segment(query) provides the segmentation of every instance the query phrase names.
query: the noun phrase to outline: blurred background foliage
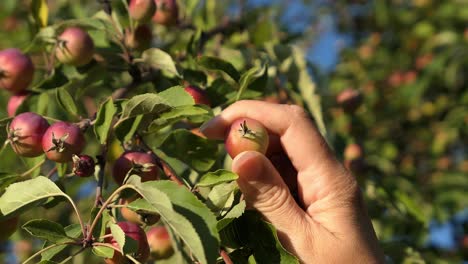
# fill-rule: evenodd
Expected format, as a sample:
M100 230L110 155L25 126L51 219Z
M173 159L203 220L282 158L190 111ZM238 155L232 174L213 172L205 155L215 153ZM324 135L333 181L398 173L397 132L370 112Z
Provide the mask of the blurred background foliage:
M396 263L458 263L468 259L468 226L467 222L468 194L468 1L464 0L347 0L335 1L313 0L296 1L226 0L184 0L182 4L182 23L189 22L203 30L209 30L243 14L242 31L226 32L226 37L217 37L207 43L204 55L215 55L230 61L237 69L244 69L252 63L248 58L254 53L263 52L276 59L271 68L286 72L281 78L269 78L266 90L250 96L280 103L295 103L305 106L312 114L331 145L359 180L376 230L389 261ZM31 0L2 0L0 4L0 49L11 47L28 48L38 29L31 11ZM98 0L49 0L49 24L72 18L85 18L93 15L102 8ZM181 59L192 34L185 34L187 29L174 30L155 26L153 45L169 51L177 59ZM86 84L87 96L101 98L109 93L106 83L118 83L130 78L123 74L113 78L99 79L101 72L95 71L96 79ZM295 63L303 66L313 76L315 85L306 79L307 85L298 85L301 71L289 69L290 59L297 52L306 55L307 60ZM18 256L29 253L39 245L29 243L27 234L17 232L10 243L2 246L16 248ZM6 150L2 155L2 169L22 171L29 167ZM453 231L438 238L449 240L448 247L439 246L433 229L442 223L448 223ZM103 57L110 51L103 32L91 32ZM354 106L346 106L336 97L345 90L355 92ZM59 107L50 99L47 104L49 115L59 118L64 118ZM64 206L48 212L45 218L69 217ZM70 192L81 198L85 182L80 179L72 179L76 183ZM0 117L6 117L7 94L1 90L0 105ZM41 53L34 53L34 60L38 69L45 71ZM112 1L117 13L126 12L117 0ZM82 199L83 206L92 205L92 200ZM163 87L171 87L174 83L157 83ZM151 87L144 86L141 91L151 91ZM29 217L39 212L31 211ZM323 120L316 119L323 115Z

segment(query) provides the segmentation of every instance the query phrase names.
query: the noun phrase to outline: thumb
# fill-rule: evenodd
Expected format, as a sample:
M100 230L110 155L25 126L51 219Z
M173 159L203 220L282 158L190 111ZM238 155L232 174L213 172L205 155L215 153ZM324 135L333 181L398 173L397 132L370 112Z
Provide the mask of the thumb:
M306 224L306 214L295 201L288 188L279 174L272 164L265 156L260 153L252 151L247 151L236 156L232 164L232 171L239 175L238 184L245 197L247 204L258 210L270 223L274 225L278 232L289 233L297 231L305 226L300 223Z

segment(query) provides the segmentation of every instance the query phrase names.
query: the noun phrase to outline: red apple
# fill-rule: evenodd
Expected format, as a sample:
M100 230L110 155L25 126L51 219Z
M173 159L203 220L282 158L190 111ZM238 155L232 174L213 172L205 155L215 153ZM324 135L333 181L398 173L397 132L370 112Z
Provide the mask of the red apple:
M26 157L35 157L43 154L42 145L42 140L43 136L49 127L48 122L41 116L31 112L27 112L17 115L12 121L9 126L9 133L8 137L11 145L16 154Z
M15 216L17 217L13 217L6 219L0 221L0 242L8 239L16 230L18 225L19 219L19 217Z
M154 14L156 10L156 3L152 0L131 0L129 4L129 14L132 19L139 22L140 23L146 23L150 21Z
M61 163L65 163L71 161L74 154L80 154L84 148L86 144L84 136L79 127L73 124L65 122L56 122L48 128L44 135L42 139L42 147L48 159L57 162Z
M241 118L233 122L227 135L225 142L226 149L229 155L233 158L242 152L247 151L256 151L265 154L268 148L269 140L268 132L264 126L259 122L255 120L247 118Z
M15 116L15 114L18 108L26 99L29 94L28 92L24 92L10 96L9 101L8 99L7 110L8 116L11 117Z
M19 50L15 48L11 48L0 51L0 88L5 89L13 93L20 93L24 91L31 83L33 79L34 71L34 66L30 58Z
M132 31L131 33L129 29L126 30L125 37L125 44L130 48L139 51L143 51L151 47L152 36L152 32L151 28L147 25L143 24L134 29L133 33Z
M125 240L132 239L137 242L138 246L137 252L132 254L135 259L142 263L144 263L148 260L150 252L149 251L148 241L147 241L145 232L141 227L136 224L128 222L118 222L117 225L122 229L125 234L126 238ZM105 259L105 263L110 264L122 264L129 263L127 258L123 256L120 252L114 250L114 254L112 258ZM118 248L121 248L113 237L108 237L104 242L109 243ZM107 232L110 233L110 231Z
M93 158L87 155L74 155L72 156L73 164L73 173L78 176L81 177L88 177L93 175L95 171L95 163Z
M154 157L150 154L143 152L126 152L119 157L116 161L113 168L113 178L117 184L122 185L125 178L128 172L133 168L133 173L140 176L142 182L158 179L159 173L157 166L157 162Z
M65 29L62 33L58 38L58 46L56 50L56 56L59 61L65 64L69 64L75 66L82 66L88 64L92 60L94 52L94 42L86 31L78 27L70 27Z
M190 94L193 98L195 102L195 104L204 104L210 106L211 104L211 103L208 98L205 91L198 87L196 86L190 85L184 88L186 92Z
M152 19L155 23L167 26L170 26L176 24L178 20L178 8L177 1L175 0L154 0L157 6L156 11Z
M157 226L151 228L146 234L151 253L151 257L156 260L163 259L170 257L174 252L172 244L170 235L165 226Z
M339 105L343 108L345 112L351 113L355 112L360 105L361 105L363 100L361 92L357 90L350 88L344 90L338 94L336 100Z

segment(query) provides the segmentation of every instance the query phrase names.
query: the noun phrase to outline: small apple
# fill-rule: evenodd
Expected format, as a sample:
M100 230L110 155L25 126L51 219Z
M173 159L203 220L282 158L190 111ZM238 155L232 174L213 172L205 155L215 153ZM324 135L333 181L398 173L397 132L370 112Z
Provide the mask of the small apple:
M138 225L133 223L127 222L118 222L117 225L122 229L125 234L125 240L132 239L137 242L138 246L137 252L132 254L135 259L140 262L144 263L148 260L150 252L149 251L148 240L147 242L145 231ZM129 263L127 258L123 256L121 252L114 251L114 257L105 259L105 264L122 264ZM105 240L106 243L109 243L118 248L120 248L116 240L112 237L107 237ZM110 231L107 233L110 234Z
M184 88L186 92L190 94L193 98L195 102L195 104L203 104L209 106L212 104L210 102L205 91L198 87L197 86L189 85Z
M154 0L131 0L129 4L129 14L132 19L139 22L140 23L145 23L149 22L155 13L156 9L156 4Z
M354 143L347 145L344 151L344 153L345 167L352 172L359 172L363 170L365 166L364 157L364 151L361 145Z
M152 19L155 23L167 26L170 26L176 24L178 20L178 8L177 1L175 0L154 0L157 6L156 11Z
M93 175L95 171L95 163L93 158L87 155L74 155L72 156L73 164L73 173L78 176L81 177L88 177Z
M146 235L150 249L151 256L154 260L158 260L167 258L171 256L174 252L172 244L170 235L168 231L165 226L156 226L149 229Z
M26 157L36 157L43 154L42 145L42 140L43 136L49 127L48 122L41 116L31 112L27 112L17 115L12 121L9 126L9 133L8 138L12 147L16 154Z
M48 128L44 135L42 139L42 147L48 159L60 163L65 163L71 161L73 154L80 154L84 148L86 144L84 136L79 127L73 124L65 122L60 121L53 124Z
M338 104L342 107L345 112L351 113L355 112L360 105L361 105L363 100L361 92L357 90L350 88L344 90L338 94L336 100Z
M78 27L70 27L65 29L62 33L58 38L58 45L56 49L56 56L59 61L65 64L69 64L75 66L82 66L88 64L92 60L94 52L94 42L86 31Z
M232 123L227 135L225 142L226 149L228 154L233 158L242 152L247 151L256 151L265 154L268 148L269 141L269 137L268 132L264 126L259 122L255 120L248 118L240 118Z
M15 93L20 93L24 91L31 83L33 79L34 73L34 66L30 58L19 50L15 48L11 48L0 51L0 88L5 89L10 92Z
M122 154L115 162L113 169L113 177L115 181L118 185L122 185L125 178L128 172L133 168L133 173L140 176L142 182L153 180L157 180L159 176L159 172L157 166L157 162L153 156L153 155L144 152L140 152L130 151Z
M19 106L25 101L29 94L29 92L20 92L22 93L15 94L11 96L10 97L7 104L7 112L9 117L11 117L15 116L15 114Z
M125 35L125 44L130 48L139 51L143 51L151 47L152 37L152 32L151 28L147 25L143 24L134 29L133 33L128 29L126 30Z

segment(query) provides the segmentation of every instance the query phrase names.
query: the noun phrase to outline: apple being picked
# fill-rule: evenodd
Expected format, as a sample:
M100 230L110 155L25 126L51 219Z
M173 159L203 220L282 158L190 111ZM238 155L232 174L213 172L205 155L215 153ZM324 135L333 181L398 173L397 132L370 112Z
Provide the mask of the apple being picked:
M147 242L145 231L138 225L133 223L127 222L118 222L117 224L122 230L125 234L125 240L127 244L129 239L134 240L137 244L137 251L132 254L133 258L142 263L144 263L148 260L150 252L149 251L148 240ZM118 251L114 251L113 257L105 259L105 264L119 264L132 263ZM118 244L116 240L111 236L106 238L105 242L110 244L115 247L122 248ZM110 234L110 231L107 232Z
M248 118L240 118L232 123L227 135L225 142L226 149L228 154L233 158L242 152L247 151L256 151L265 154L268 148L269 142L269 137L268 132L264 126L259 122L255 120Z
M4 89L15 94L25 91L27 87L31 84L34 74L34 66L30 58L19 50L15 48L11 48L0 51L0 88Z

